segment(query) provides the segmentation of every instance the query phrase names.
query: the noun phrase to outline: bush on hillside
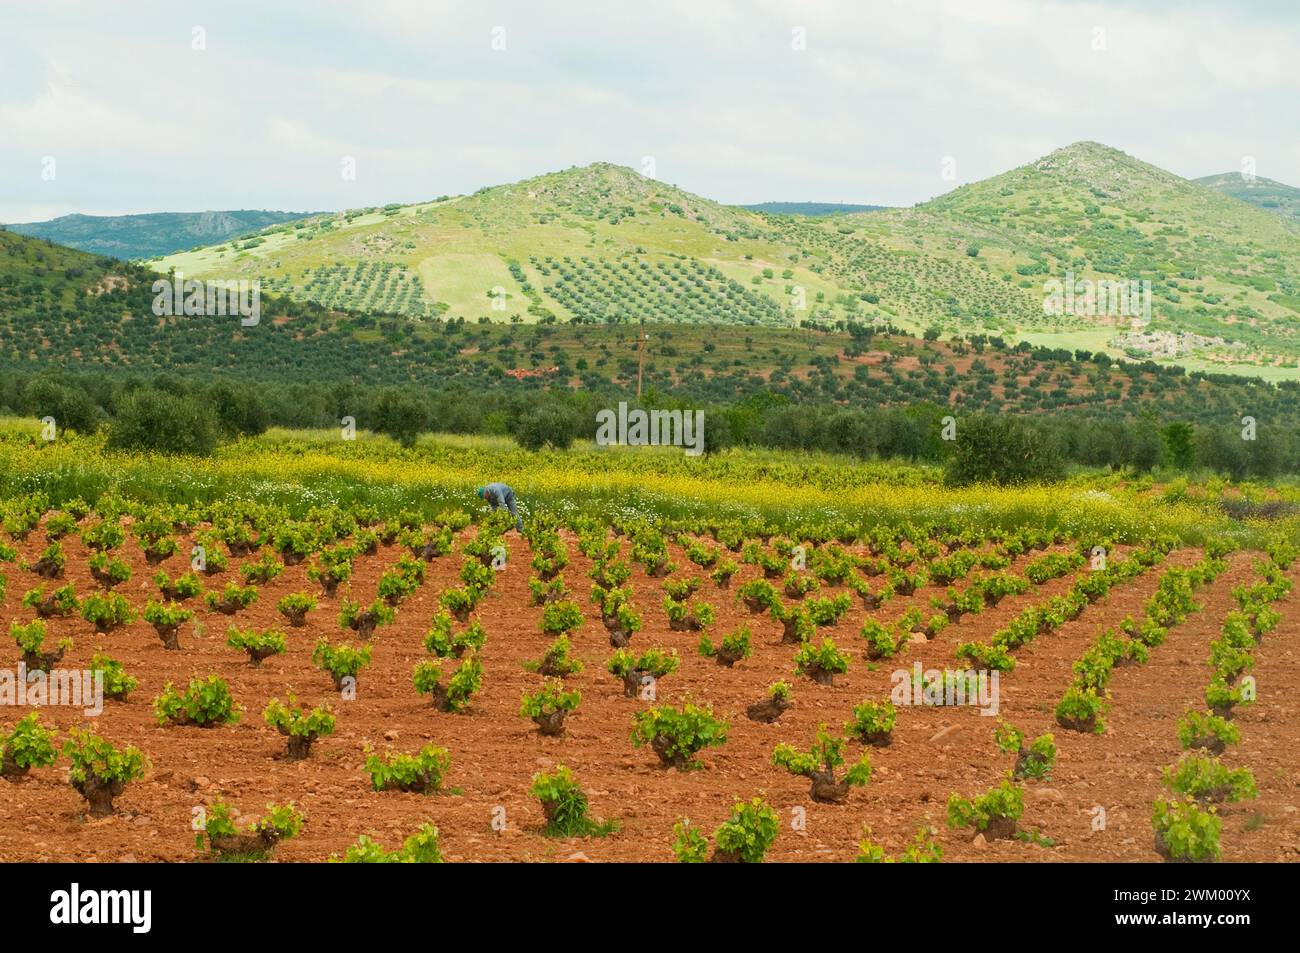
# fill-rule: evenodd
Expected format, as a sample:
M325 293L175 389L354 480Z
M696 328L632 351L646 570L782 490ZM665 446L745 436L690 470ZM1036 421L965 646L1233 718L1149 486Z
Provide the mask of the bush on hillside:
M115 417L109 429L107 446L112 449L198 455L210 455L217 445L219 427L216 415L209 404L188 396L178 396L151 389L140 389L120 398Z

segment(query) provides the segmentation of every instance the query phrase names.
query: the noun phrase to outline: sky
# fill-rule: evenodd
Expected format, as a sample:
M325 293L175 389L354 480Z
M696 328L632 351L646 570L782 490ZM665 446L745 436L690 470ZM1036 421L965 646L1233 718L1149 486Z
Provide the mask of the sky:
M702 0L419 3L412 0L161 2L46 1L5 7L0 35L0 222L37 221L72 212L99 214L246 208L317 211L426 200L599 160L650 169L656 178L721 202L814 201L909 205L1028 162L1077 140L1097 140L1188 178L1252 167L1257 174L1300 187L1300 5L1293 2L1028 2L1024 0Z

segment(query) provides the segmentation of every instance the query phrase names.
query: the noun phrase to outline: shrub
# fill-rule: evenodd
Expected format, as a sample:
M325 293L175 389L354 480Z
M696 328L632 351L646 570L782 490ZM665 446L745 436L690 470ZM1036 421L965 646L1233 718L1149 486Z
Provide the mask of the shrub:
M300 760L309 756L311 747L318 738L332 734L336 725L336 719L327 707L318 707L308 712L303 708L296 706L296 698L290 692L287 706L273 697L263 712L265 723L287 738L289 760Z
M1013 771L1013 776L1020 778L1042 779L1048 777L1055 763L1057 751L1052 734L1047 732L1035 739L1027 748L1024 743L1025 737L1021 731L1009 723L999 721L995 731L995 740L1000 750L1018 755Z
M269 541L273 549L282 555L286 564L291 565L298 564L315 550L318 536L316 528L312 525L296 522L285 522L272 530ZM276 561L264 558L262 563L277 576L281 570L276 570Z
M459 633L454 633L451 616L445 611L441 611L432 618L432 624L424 639L424 646L428 652L440 658L460 657L468 650L478 651L486 643L487 635L478 621L473 622Z
M1180 720L1178 735L1180 742L1185 749L1204 749L1216 754L1221 753L1228 745L1240 742L1240 730L1236 725L1215 714L1187 711Z
M284 570L284 563L270 552L266 552L259 559L245 563L239 568L239 574L246 584L265 584L281 575Z
M57 588L47 595L44 591L44 584L27 591L23 596L22 606L33 609L40 617L67 617L76 612L80 606L73 586L69 584Z
M389 753L385 759L373 754L367 757L365 767L375 791L396 790L428 794L435 793L441 789L451 762L450 754L444 749L428 744L416 755Z
M102 653L96 653L92 658L90 665L91 673L102 673L105 696L117 700L126 700L138 685L138 680L126 673L121 663Z
M204 849L205 837L208 851L225 861L253 861L267 859L280 841L294 837L301 831L305 819L292 803L285 805L268 804L265 817L248 822L241 832L232 819L230 808L219 799L206 813L202 828L195 838L196 849Z
M646 678L656 680L678 670L679 660L675 651L667 652L661 649L649 648L636 657L626 649L618 649L611 657L606 669L616 677L623 680L625 697L636 697Z
M229 615L233 614L237 611L247 608L255 602L258 597L258 590L252 586L242 587L231 580L224 588L220 594L210 591L205 594L205 602L209 609Z
M432 823L425 823L416 833L408 836L399 850L387 851L380 845L365 835L360 836L356 844L348 849L342 861L346 863L442 863L442 858L440 850L438 829ZM331 855L330 862L337 862L338 858Z
M52 579L62 576L66 563L66 558L59 543L53 542L41 553L36 562L28 567L31 571L43 577Z
M344 548L324 550L317 554L307 571L307 577L321 586L324 594L329 595L335 591L339 584L350 579L352 572L352 551Z
M779 824L776 812L760 798L756 797L749 802L735 802L728 818L713 832L715 846L712 861L719 862L760 863L777 836ZM683 863L704 862L709 845L702 835L683 821L674 826L675 840L672 848L678 860Z
M971 800L964 799L955 794L950 797L947 807L948 822L951 827L973 827L988 840L1013 837L1016 829L1016 823L1023 813L1023 789L1004 780L999 786Z
M285 637L282 632L274 628L263 630L248 629L243 631L231 625L227 633L227 645L232 648L243 650L247 653L251 666L258 667L265 658L284 653L286 648Z
M824 627L836 624L839 620L850 608L851 600L847 594L840 594L832 597L812 598L806 601L805 608L811 620L815 626Z
M719 645L715 646L706 634L701 636L698 650L702 656L714 658L720 664L730 668L736 662L750 657L752 633L748 625L741 625L724 637Z
M544 633L551 635L561 635L577 629L584 621L580 608L574 603L570 601L560 601L545 606L543 610L541 628Z
M840 780L836 778L836 770L846 764L842 752L844 740L830 735L822 724L810 752L801 752L786 743L779 744L773 752L772 764L784 768L792 774L806 777L811 780L811 796L816 801L824 803L838 803L843 801L852 786L863 786L869 781L872 769L869 756L865 752Z
M726 741L728 725L714 718L712 709L706 706L696 706L688 702L680 709L664 706L651 708L636 715L632 738L635 747L649 744L665 765L684 770L703 766L694 756L706 747L722 745Z
M866 654L868 659L875 660L892 658L907 645L911 637L910 631L897 625L887 625L869 618L864 624L860 633L867 643Z
M107 449L202 456L210 455L216 447L219 430L216 415L207 403L196 398L175 395L154 389L141 389L127 394L119 399L115 414L108 428Z
M752 720L764 723L770 723L776 721L790 706L790 686L781 680L770 686L766 697L762 700L748 706L746 710L746 716Z
M779 604L779 596L774 586L765 579L757 579L744 584L737 589L737 599L745 604L747 609L755 614L771 610Z
M277 609L289 622L294 627L304 626L306 613L314 609L318 601L310 594L298 592L289 594L281 598L277 604Z
M199 578L195 572L188 572L181 575L172 580L164 570L159 570L152 579L164 597L170 600L182 600L198 596L203 589Z
M393 624L397 612L382 598L377 598L368 607L362 608L359 602L344 598L341 602L339 620L341 626L355 630L363 639L370 638L377 627Z
M128 783L142 777L147 767L147 761L138 749L131 746L119 751L108 741L89 731L73 728L61 752L72 761L68 777L73 787L87 800L91 817L102 817L113 813L113 799L120 795Z
M683 601L678 600L669 595L664 598L662 604L668 619L670 628L675 631L685 631L692 628L689 618L690 611L688 605Z
M540 660L524 662L524 669L545 676L562 678L581 672L584 667L583 662L570 656L571 646L567 635L561 635L550 645Z
M467 586L446 589L439 595L439 604L449 611L460 621L465 622L470 612L478 605L482 598L482 591L476 588Z
M132 572L128 564L115 557L111 557L106 553L101 552L95 554L87 561L92 577L106 588L110 589L130 579Z
M73 645L71 638L60 639L54 651L43 651L47 633L44 621L39 618L27 624L23 624L16 621L11 622L10 633L22 653L22 661L28 670L49 672L52 666L58 662Z
M995 670L1001 672L1009 672L1015 669L1015 658L1001 645L970 642L959 645L955 654L958 659L966 661L973 667L977 669Z
M179 693L169 680L166 684L163 691L153 702L153 709L159 725L194 725L200 727L212 727L224 724L234 724L239 720L242 709L234 701L225 680L215 675L211 675L206 679L192 678L184 694Z
M1243 686L1234 686L1220 674L1216 673L1207 684L1204 695L1207 706L1217 715L1224 717L1229 716L1235 706L1252 703L1254 699L1244 690Z
M1102 716L1105 709L1105 703L1094 691L1071 687L1063 695L1054 712L1057 723L1066 729L1086 732L1103 733L1105 728Z
M91 549L101 553L121 546L125 540L126 534L122 526L115 520L106 519L98 523L87 527L82 530L80 535L84 545Z
M700 584L699 580L690 577L672 578L664 581L663 588L667 596L676 601L684 601L698 589Z
M730 585L730 581L735 574L739 571L739 564L731 559L727 558L720 561L710 574L710 577L717 586L721 588L725 588Z
M865 701L853 709L853 719L847 723L845 731L849 735L866 744L881 746L888 745L892 739L892 733L896 720L896 710L892 702L887 700L880 702Z
M681 863L704 863L708 858L709 845L707 840L696 828L690 827L688 820L681 820L674 827L675 838L672 848L677 860Z
M170 649L178 649L179 645L176 633L180 627L193 616L193 612L175 602L164 604L150 600L146 603L143 615L145 620L153 626L166 647Z
M36 712L32 712L17 722L13 730L6 735L0 733L0 776L12 781L22 778L34 767L49 767L57 760L57 750L54 744L52 731L41 725Z
M933 839L937 832L933 827L922 825L915 833L912 841L897 859L898 863L938 863L942 861L942 846ZM870 839L870 828L864 828L862 841L859 846L859 854L856 860L860 863L894 863L895 859L888 856L882 847L872 843Z
M1191 798L1183 800L1159 800L1154 803L1152 819L1157 852L1168 861L1213 861L1219 859L1221 823L1213 807L1203 811Z
M400 566L385 571L380 577L377 589L378 598L390 606L396 606L413 594L419 587L423 571L422 564L421 563L420 577Z
M444 686L441 681L443 672L441 664L427 661L418 663L413 672L413 684L419 694L429 694L435 707L446 712L462 712L467 708L473 695L482 685L482 666L476 655L471 655L464 660Z
M838 649L832 639L826 637L818 647L814 647L811 642L804 642L796 653L794 659L796 666L796 675L806 675L818 684L833 685L834 675L847 673L848 667L848 657Z
M311 658L313 664L331 676L337 689L343 690L346 680L351 679L354 686L356 677L362 669L371 663L372 647L367 645L359 649L343 644L336 646L331 646L326 638L322 637L315 645Z
M568 586L561 575L547 581L532 576L528 583L532 598L532 605L544 605L564 599L569 593Z
M1191 796L1199 801L1218 802L1233 802L1255 798L1258 794L1253 775L1249 768L1229 769L1214 757L1188 754L1183 756L1174 768L1165 768L1163 775L1164 785L1176 794Z
M787 597L794 599L801 599L805 596L819 587L819 582L812 576L798 571L790 570L782 580L782 589Z
M563 733L563 725L566 715L577 708L581 700L581 693L576 691L565 692L562 681L549 678L538 692L522 694L520 712L521 716L528 717L538 726L541 733L545 735L558 735Z
M589 816L587 798L580 785L567 767L560 764L553 773L539 773L534 775L530 793L540 801L547 822L545 833L549 836L604 836L617 830L618 824L612 821L597 821Z

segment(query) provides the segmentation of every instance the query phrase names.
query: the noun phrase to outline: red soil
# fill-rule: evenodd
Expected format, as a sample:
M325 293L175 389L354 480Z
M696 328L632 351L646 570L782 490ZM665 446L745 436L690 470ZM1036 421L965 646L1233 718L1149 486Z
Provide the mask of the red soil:
M771 765L771 752L780 741L806 749L822 722L838 731L859 701L888 697L894 669L959 667L953 651L960 642L986 638L1021 610L1069 587L1061 578L950 627L932 642L911 645L895 660L868 664L858 632L866 616L860 601L829 634L852 658L849 672L827 688L793 675L793 646L781 644L779 623L744 612L733 592L757 570L746 565L727 591L705 579L698 595L718 607L718 635L747 620L755 633L753 656L728 669L696 654L697 634L669 632L659 583L634 570L635 602L646 620L632 647L676 647L682 667L658 683L659 702L707 701L731 726L727 744L701 753L705 769L686 773L661 768L654 753L629 741L633 715L648 703L623 696L621 683L603 668L612 650L587 593L590 563L573 547L565 578L588 619L571 640L586 669L566 681L583 694L562 738L543 738L519 711L520 696L541 683L520 664L539 657L552 639L539 631L541 608L529 606L527 544L510 533L511 559L478 614L487 632L482 689L466 714L440 714L410 684L413 665L427 656L421 644L442 588L458 584L459 554L434 559L418 592L399 607L395 625L377 631L373 664L359 675L356 701L342 701L308 656L320 634L339 641L338 598L322 598L303 629L284 627L289 651L254 668L224 642L226 627L284 625L274 604L290 591L320 592L299 564L263 588L255 605L231 618L202 608L180 632L181 651L167 651L143 620L101 637L80 617L49 620L50 642L68 634L77 643L59 667L80 669L101 646L141 682L128 703L110 702L94 720L68 708L46 707L40 717L62 731L86 721L116 745L135 744L150 758L152 770L117 799L117 815L92 821L66 778L66 758L16 784L0 783L0 860L196 860L190 819L219 796L250 817L260 816L268 802L295 801L308 817L303 832L277 849L282 861L318 861L343 852L364 832L393 848L427 819L438 825L445 859L459 861L590 859L594 861L671 861L672 825L683 817L710 833L737 799L764 796L783 819L770 861L853 860L864 824L890 853L899 853L922 821L935 825L947 860L1071 861L1088 860L1155 861L1148 812L1160 789L1160 770L1179 755L1175 724L1185 705L1197 706L1210 672L1204 661L1231 603L1230 588L1253 578L1251 556L1233 556L1229 570L1197 596L1206 605L1152 652L1150 664L1116 671L1106 734L1088 737L1056 728L1051 713L1076 659L1101 629L1142 610L1164 566L1123 584L1073 622L1017 651L1017 669L1001 678L1000 714L1031 736L1053 730L1061 753L1052 780L1028 782L1022 829L1042 829L1056 846L1001 841L986 845L944 825L946 799L954 791L968 796L996 785L1012 762L993 745L994 719L971 708L901 707L892 746L872 750L874 777L839 806L813 803L806 781ZM1296 749L1300 715L1292 597L1279 604L1284 620L1256 653L1260 700L1239 716L1243 739L1225 758L1255 769L1260 800L1221 808L1225 860L1297 859ZM606 838L547 838L540 806L528 793L533 774L563 762L587 789L593 816L619 820L622 830ZM214 673L224 677L246 712L239 725L209 729L157 726L150 706L165 684ZM412 753L430 742L450 750L449 794L374 793L363 767L366 746ZM331 704L338 717L337 734L319 740L306 761L287 761L284 739L261 721L264 704L292 689L302 705ZM778 679L793 685L793 706L775 725L752 723L742 713ZM383 546L377 556L358 559L351 589L364 602L373 597L379 576L401 553ZM136 542L122 547L136 574L120 589L138 609L158 591ZM10 564L4 618L27 620L21 594L42 580ZM93 590L81 541L69 538L67 578L82 596ZM926 606L933 587L885 605L876 615L891 620L907 605ZM19 548L31 560L46 543L39 529ZM1107 829L1093 832L1089 809L1106 807ZM211 590L237 577L233 558L230 571L204 580ZM1165 565L1190 565L1200 554L1180 550ZM0 719L6 730L28 710L6 709ZM161 565L173 576L187 568L179 555ZM681 572L703 575L674 550Z

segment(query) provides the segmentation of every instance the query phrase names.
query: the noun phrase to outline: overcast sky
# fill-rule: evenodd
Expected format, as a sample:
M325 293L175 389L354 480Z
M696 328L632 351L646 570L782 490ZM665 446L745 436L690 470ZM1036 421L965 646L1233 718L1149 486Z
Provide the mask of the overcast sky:
M1017 0L750 0L607 0L591 2L226 1L221 3L50 1L6 5L0 37L0 221L40 220L74 211L96 214L243 208L321 210L421 200L600 160L638 167L652 155L657 178L723 202L811 200L907 205L1021 164L1075 140L1098 140L1186 177L1237 170L1252 155L1259 175L1300 184L1300 2L1024 2ZM944 156L955 159L956 183L941 178ZM355 158L356 179L342 177L344 156Z

